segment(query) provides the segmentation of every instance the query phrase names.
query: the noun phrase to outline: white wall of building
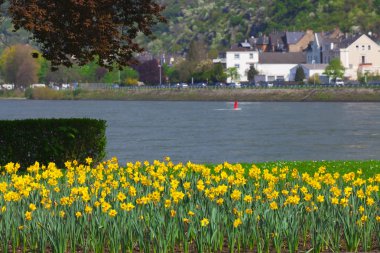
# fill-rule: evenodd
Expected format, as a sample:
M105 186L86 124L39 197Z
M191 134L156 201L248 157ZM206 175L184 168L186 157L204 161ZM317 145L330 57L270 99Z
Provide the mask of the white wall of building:
M281 79L285 81L294 81L295 76L295 72L291 71L292 69L296 69L298 65L299 64L257 64L255 68L259 71L259 75L261 75L265 76L265 81L273 81L277 79Z
M241 51L232 51L232 50L226 52L226 68L236 67L238 70L239 76L240 76L239 80L233 80L236 81L240 81L244 82L248 81L247 76L247 71L249 70L250 66L255 64L258 63L259 57L258 51L253 50ZM227 82L232 82L231 78L227 78Z
M351 45L346 48L340 48L340 59L342 63L346 70L345 73L345 77L352 79L357 79L357 72L371 72L373 73L380 72L380 46L367 36L364 34L351 44Z
M324 68L316 69L311 69L306 67L302 65L301 65L304 71L305 77L307 79L316 74L319 76L324 75L325 70Z

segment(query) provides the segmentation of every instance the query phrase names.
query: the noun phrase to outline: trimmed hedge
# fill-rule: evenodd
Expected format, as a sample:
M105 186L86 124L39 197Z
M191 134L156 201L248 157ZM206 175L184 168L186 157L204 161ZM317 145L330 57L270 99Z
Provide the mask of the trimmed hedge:
M86 157L91 157L94 162L99 162L105 155L106 138L105 134L106 126L106 121L86 118L80 119L73 118L71 119L37 119L15 120L0 120L0 165L4 165L10 162L19 162L24 169L28 166L33 164L37 161L46 165L50 162L55 162L58 166L63 167L66 161L75 159L80 162L85 162Z

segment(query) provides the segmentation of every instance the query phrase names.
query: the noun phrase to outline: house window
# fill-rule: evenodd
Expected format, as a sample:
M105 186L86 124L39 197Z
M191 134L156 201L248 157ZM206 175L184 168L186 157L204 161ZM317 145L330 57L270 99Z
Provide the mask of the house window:
M240 68L240 65L238 64L233 65L238 69Z
M365 50L365 46L363 44L362 46L362 50Z
M349 68L352 69L353 68L353 64L349 64Z
M238 54L234 54L234 58L236 59L240 59L240 55Z
M274 81L275 80L275 76L268 76L268 81Z
M368 45L368 50L371 50L371 45Z
M277 76L277 80L282 81L286 80L285 79L284 76Z
M365 56L362 56L362 64L365 64Z
M356 49L359 50L359 45L356 45Z
M249 56L250 59L253 59L253 53L250 53Z

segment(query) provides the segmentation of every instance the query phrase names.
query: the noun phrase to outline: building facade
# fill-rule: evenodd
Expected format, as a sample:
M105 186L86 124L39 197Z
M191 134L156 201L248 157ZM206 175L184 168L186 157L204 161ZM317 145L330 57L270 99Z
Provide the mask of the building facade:
M376 74L380 74L380 46L373 40L367 35L363 34L363 35L356 37L344 44L342 44L339 50L340 58L341 61L346 70L345 73L345 77L349 79L357 79L358 73L361 74L369 73Z
M227 51L226 54L226 69L235 67L237 69L239 76L238 80L233 80L235 81L248 82L247 73L251 65L254 65L258 63L259 59L259 55L258 51L251 48L246 48L241 47L233 49ZM231 78L227 78L227 82L232 82Z

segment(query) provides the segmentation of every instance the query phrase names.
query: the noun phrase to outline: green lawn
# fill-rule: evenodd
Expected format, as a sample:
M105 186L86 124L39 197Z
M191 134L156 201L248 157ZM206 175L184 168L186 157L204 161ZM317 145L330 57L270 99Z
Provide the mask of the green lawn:
M320 166L325 166L328 172L339 172L340 174L350 172L355 172L360 169L362 169L363 175L366 178L374 176L376 174L380 174L380 160L370 160L366 161L288 161L266 162L256 163L257 166L262 169L267 169L275 167L283 167L287 166L291 169L296 168L301 172L313 173L317 171ZM244 164L244 166L251 166L248 164Z

